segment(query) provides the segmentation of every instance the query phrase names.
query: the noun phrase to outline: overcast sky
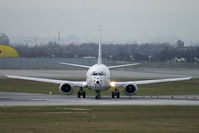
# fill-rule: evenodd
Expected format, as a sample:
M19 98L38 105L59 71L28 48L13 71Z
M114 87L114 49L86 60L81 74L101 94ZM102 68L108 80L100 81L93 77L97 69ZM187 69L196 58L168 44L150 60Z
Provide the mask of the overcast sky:
M70 9L79 8L95 8L105 10L115 10L120 11L125 10L141 12L151 12L155 13L160 12L199 12L198 8L199 2L198 0L0 0L0 7L3 8L19 8L17 9L26 8L50 8L66 10Z
M4 32L12 36L25 36L55 38L57 31L61 31L62 36L64 39L70 36L76 36L81 41L93 41L97 39L97 28L101 23L103 30L103 37L105 42L128 42L136 40L139 42L146 42L160 39L167 40L170 38L171 40L180 39L187 41L199 41L198 34L199 36L199 0L0 0L0 18L4 21L0 21L0 32Z

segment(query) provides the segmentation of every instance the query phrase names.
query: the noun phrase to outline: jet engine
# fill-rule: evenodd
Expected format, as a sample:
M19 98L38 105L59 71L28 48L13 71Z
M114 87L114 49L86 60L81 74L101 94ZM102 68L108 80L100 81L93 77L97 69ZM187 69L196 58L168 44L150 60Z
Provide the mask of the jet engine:
M60 85L59 88L59 92L65 95L70 94L73 92L73 88L70 84L66 83L64 83Z
M137 86L132 84L129 84L125 86L124 89L124 94L126 95L130 95L128 96L136 94L137 90L138 90Z

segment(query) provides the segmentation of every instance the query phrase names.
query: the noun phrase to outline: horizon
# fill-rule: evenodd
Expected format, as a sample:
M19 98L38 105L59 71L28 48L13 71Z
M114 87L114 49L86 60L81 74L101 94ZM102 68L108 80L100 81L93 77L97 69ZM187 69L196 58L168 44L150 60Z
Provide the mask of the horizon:
M102 24L102 42L107 43L130 43L135 42L139 44L146 43L160 42L161 43L165 42L174 43L178 40L183 40L188 45L199 43L198 35L199 31L198 22L199 24L199 10L197 7L199 1L195 0L185 1L187 0L152 0L148 1L142 0L123 0L125 1L119 0L116 2L112 0L107 1L103 0L102 1L92 0L79 0L75 1L67 0L50 1L44 0L28 0L30 1L22 0L15 1L9 0L1 0L0 11L0 16L2 19L0 22L0 27L1 31L7 34L12 42L22 42L26 40L36 41L40 42L57 41L59 31L61 34L61 43L79 43L98 42L98 26Z

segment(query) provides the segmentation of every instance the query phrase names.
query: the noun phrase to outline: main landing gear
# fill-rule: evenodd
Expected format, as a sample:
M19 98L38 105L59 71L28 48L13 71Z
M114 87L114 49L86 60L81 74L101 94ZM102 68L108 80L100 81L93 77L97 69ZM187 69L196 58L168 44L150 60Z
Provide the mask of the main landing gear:
M112 92L112 98L115 98L115 96L118 98L120 98L120 93L118 89L116 87L115 91Z
M85 97L86 99L86 92L82 90L84 89L81 87L80 88L78 92L78 98L81 98L82 95L84 99Z
M96 94L96 99L101 99L101 96L99 92L97 91L96 90L97 96Z

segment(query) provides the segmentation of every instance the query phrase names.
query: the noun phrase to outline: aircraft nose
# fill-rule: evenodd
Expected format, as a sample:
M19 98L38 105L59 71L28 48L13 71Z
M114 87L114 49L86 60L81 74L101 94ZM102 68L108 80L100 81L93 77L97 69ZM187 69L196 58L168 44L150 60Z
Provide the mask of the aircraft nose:
M102 84L102 79L100 78L94 78L94 84L97 86L101 86Z

